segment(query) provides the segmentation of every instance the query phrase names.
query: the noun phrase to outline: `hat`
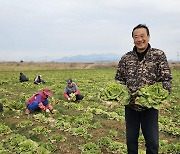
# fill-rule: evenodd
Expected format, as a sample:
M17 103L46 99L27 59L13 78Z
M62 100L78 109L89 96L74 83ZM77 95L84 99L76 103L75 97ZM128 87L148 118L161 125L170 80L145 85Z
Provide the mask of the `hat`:
M48 88L44 88L43 91L46 95L51 96L52 96L52 93L50 89Z
M72 83L72 79L68 79L67 83L69 84Z

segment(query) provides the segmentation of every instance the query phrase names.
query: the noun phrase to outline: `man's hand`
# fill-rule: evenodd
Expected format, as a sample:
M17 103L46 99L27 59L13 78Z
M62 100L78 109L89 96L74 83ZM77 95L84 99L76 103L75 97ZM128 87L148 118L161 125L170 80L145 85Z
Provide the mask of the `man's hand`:
M41 101L38 105L41 110L45 111L46 109L46 108Z
M69 102L71 99L70 97L67 98Z

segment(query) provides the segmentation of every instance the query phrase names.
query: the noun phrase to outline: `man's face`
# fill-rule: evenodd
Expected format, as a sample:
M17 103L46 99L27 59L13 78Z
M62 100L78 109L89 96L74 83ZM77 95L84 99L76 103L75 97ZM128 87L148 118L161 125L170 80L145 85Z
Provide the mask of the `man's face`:
M68 86L71 87L74 85L72 83L68 83Z
M145 51L148 46L149 41L150 37L151 36L147 35L147 32L145 28L137 28L139 29L135 29L133 33L133 37L135 46L137 47L137 51L141 53Z

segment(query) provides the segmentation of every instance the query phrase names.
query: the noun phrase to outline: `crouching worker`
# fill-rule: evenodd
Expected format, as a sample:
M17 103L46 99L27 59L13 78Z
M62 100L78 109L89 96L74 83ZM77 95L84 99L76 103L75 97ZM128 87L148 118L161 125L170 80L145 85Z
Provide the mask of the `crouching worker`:
M19 81L22 82L26 82L30 80L21 72L20 71Z
M51 96L52 96L52 92L47 88L44 88L43 91L40 91L33 95L26 103L27 107L25 113L26 114L28 115L30 112L37 111L41 111L41 110L46 112L48 108L50 112L53 113L53 107L49 104L48 97Z
M42 75L38 75L34 80L34 84L38 84L36 85L43 83L41 84L45 84L45 82L42 78Z
M85 97L84 96L80 94L80 91L76 84L73 82L72 83L72 79L69 79L67 82L67 86L65 88L64 93L64 97L69 101L76 101L81 100Z

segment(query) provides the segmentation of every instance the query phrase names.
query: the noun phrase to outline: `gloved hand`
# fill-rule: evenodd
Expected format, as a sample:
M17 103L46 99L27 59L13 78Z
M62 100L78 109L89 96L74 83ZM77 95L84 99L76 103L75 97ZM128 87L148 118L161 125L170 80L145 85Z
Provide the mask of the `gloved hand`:
M48 108L46 108L45 112L50 112Z
M45 111L47 113L51 112L49 113L54 114L53 110L49 110L47 107Z
M43 104L42 102L38 104L39 108L41 108L41 110L45 111L46 109L46 108Z

